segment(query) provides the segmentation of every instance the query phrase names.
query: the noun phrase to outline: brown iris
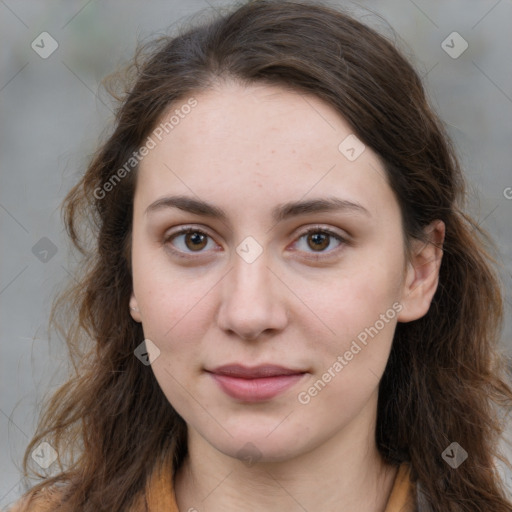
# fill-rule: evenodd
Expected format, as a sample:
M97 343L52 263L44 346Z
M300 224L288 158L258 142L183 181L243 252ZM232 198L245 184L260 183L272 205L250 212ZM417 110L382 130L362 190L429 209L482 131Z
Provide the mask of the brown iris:
M185 243L188 249L195 251L203 249L207 243L207 235L197 232L190 232L185 234ZM188 245L190 241L193 245Z
M317 249L321 250L326 248L329 244L329 235L324 233L316 232L318 233L312 233L307 236L308 244L312 249ZM313 246L308 242L312 241L315 245Z

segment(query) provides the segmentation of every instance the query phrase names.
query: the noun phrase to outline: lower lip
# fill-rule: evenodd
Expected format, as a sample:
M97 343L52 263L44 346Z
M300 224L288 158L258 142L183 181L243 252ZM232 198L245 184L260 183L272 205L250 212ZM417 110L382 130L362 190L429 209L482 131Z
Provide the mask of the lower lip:
M225 393L233 398L245 401L254 402L268 400L287 390L303 378L305 374L282 375L271 377L248 379L240 378L217 374L209 373Z

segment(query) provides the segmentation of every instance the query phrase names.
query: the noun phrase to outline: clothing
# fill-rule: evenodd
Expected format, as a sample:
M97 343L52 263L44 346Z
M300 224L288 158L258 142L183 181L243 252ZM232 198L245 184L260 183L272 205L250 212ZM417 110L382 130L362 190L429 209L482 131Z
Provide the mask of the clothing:
M410 478L410 465L407 463L402 463L398 471L386 508L384 512L416 512L415 493L415 487Z
M131 510L135 512L180 512L177 505L174 490L172 472L172 468L161 464L153 473L146 485L146 492L134 506ZM384 512L416 512L414 486L410 480L410 466L404 462L399 468ZM58 501L58 493L54 491L45 491L45 493L38 496L29 501L18 502L9 512L51 512Z

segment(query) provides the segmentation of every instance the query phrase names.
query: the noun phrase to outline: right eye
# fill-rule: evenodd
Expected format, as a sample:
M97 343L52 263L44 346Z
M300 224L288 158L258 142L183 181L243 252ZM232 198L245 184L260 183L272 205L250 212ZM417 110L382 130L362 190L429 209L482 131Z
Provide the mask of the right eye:
M166 236L164 243L168 246L170 246L170 250L180 257L189 258L195 256L188 256L194 253L204 253L203 249L208 246L208 239L212 240L212 238L205 232L199 229L191 227L184 227Z

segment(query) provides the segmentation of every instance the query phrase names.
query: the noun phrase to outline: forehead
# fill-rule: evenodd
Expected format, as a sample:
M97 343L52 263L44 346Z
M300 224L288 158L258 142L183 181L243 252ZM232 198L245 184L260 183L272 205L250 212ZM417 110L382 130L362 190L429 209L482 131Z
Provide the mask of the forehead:
M202 92L196 96L198 104L182 124L189 129L195 130L199 138L194 141L190 139L188 130L177 127L169 134L179 143L191 144L198 143L216 147L220 150L228 150L229 154L235 153L238 147L247 151L265 147L272 150L276 153L290 148L304 155L310 150L321 149L337 152L336 138L353 132L351 128L333 108L314 95L298 92L274 85L259 84L243 85L228 81L210 90Z
M364 202L378 215L381 208L395 200L386 178L386 172L377 155L359 142L349 124L330 106L314 95L306 95L277 86L260 84L247 86L234 83L225 83L210 90L191 95L196 101L194 108L181 110L181 106L187 104L190 96L175 103L162 118L160 126L168 126L168 132L163 134L154 147L140 164L136 197L147 204L169 193L188 193L216 202L228 199L231 205L238 202L253 206L297 200L307 195L334 194L338 192L344 199ZM355 159L347 158L347 143L362 153Z

